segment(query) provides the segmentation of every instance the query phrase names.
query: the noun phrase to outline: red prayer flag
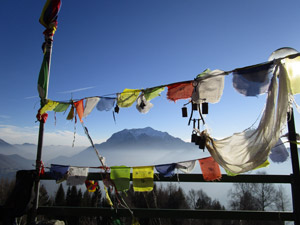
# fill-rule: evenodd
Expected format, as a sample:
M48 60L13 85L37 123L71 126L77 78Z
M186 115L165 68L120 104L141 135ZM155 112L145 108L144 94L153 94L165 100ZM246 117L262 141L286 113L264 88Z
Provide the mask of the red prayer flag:
M170 100L174 101L181 99L186 99L191 98L194 88L192 82L192 81L187 83L186 82L182 83L176 83L168 86L167 98Z
M221 179L222 176L221 173L219 165L212 157L208 157L208 158L199 159L200 167L202 171L203 177L205 181L212 181Z

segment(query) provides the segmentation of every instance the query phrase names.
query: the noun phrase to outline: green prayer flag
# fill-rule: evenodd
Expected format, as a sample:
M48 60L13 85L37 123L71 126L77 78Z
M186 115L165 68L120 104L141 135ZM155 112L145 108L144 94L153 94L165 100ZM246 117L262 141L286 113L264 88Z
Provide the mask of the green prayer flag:
M110 177L111 179L114 183L116 187L117 191L126 191L129 189L130 179L130 167L122 166L112 166L111 169Z
M165 87L157 87L155 88L150 88L145 90L144 93L144 97L145 97L147 101L149 101L154 98L160 95L161 92L164 91Z
M49 74L49 56L47 56L47 51L44 55L43 61L41 67L38 80L38 89L39 95L41 99L46 99L47 97L48 88Z
M59 103L54 109L53 111L58 112L63 112L67 110L70 104L68 103Z

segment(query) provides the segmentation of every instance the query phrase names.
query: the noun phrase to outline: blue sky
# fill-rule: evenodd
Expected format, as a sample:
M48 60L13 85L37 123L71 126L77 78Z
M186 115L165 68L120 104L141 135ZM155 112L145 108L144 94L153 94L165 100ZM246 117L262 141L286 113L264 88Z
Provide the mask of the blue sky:
M68 100L72 97L76 99L121 92L126 88L138 89L193 79L206 68L227 70L264 62L274 50L287 46L300 50L299 12L300 8L300 1L256 0L247 1L151 0L91 0L87 2L64 0L62 5L58 20L58 27L54 40L48 98L55 100ZM0 60L1 80L0 97L2 104L0 108L0 137L12 144L26 142L37 143L38 127L35 116L39 107L37 88L37 80L42 60L43 27L38 21L45 1L13 1L3 0L0 10L1 35L0 40ZM165 98L166 90L161 96L152 100L154 107L146 114L140 114L135 107L121 109L114 122L111 112L100 112L95 109L84 121L92 137L96 143L106 140L114 133L123 129L140 128L149 126L185 140L190 138L192 127L187 126L188 120L181 117L181 108L188 100L180 100L174 103ZM232 86L232 76L227 76L225 83L225 89L219 104L209 104L209 114L206 118L207 126L214 137L224 137L243 130L252 125L262 111L265 101L265 95L257 97L245 97L237 93ZM66 114L56 114L56 126L53 112L49 112L49 117L45 127L45 144L57 144L72 145L74 124L66 120ZM76 126L76 145L89 145L79 123ZM300 122L299 113L295 113L297 126ZM86 89L81 91L71 90Z

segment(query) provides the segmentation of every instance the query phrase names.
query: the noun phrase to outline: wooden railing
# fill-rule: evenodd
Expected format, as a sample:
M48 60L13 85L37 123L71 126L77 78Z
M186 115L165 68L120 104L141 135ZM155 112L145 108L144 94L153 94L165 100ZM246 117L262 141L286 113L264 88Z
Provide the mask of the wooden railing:
M194 219L203 219L226 220L254 220L277 221L295 221L297 216L295 210L290 212L284 212L248 211L238 211L216 210L206 210L184 209L172 209L144 208L133 208L132 210L134 215L138 218L171 218ZM131 213L126 209L120 209L116 210L109 208L74 207L38 207L37 212L38 215L46 215L51 216L55 215L60 216L108 216L131 217ZM295 183L295 178L291 175L240 175L232 177L232 176L223 175L221 180L213 183L268 183L291 184ZM169 178L164 177L159 174L155 174L154 179L155 182L178 182L178 180L181 182L206 182L203 178L202 174L179 174ZM105 173L89 173L87 179L92 180L101 180L104 174ZM44 176L42 180L48 180L53 179L48 176ZM131 175L131 181L132 179L132 173Z

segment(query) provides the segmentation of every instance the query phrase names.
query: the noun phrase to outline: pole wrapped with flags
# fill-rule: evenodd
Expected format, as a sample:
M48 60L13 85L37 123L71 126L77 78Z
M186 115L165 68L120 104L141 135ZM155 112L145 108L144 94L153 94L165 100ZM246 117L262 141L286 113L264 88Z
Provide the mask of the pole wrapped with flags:
M41 108L45 105L47 101L49 80L50 74L51 57L52 53L53 37L57 27L57 19L61 4L61 0L47 0L42 11L39 21L46 29L43 33L45 38L45 41L42 46L43 51L44 55L38 79L38 90L39 96L41 100ZM37 212L39 199L39 189L40 183L39 174L42 164L41 158L42 158L43 135L44 133L44 124L47 118L47 113L40 114L40 109L36 118L40 121L39 131L38 144L37 148L36 165L36 169L38 176L36 176L35 181L34 189L35 193L35 198L31 209L27 219L28 224L32 223L36 220L37 216Z
M41 99L41 106L43 106L46 102L47 97L48 93L49 78L50 74L50 70L52 50L53 40L53 36L57 28L57 19L61 4L61 0L47 0L42 11L39 21L39 22L47 29L43 32L45 37L45 41L42 46L44 55L43 60L40 71L38 81L38 88L39 96Z

